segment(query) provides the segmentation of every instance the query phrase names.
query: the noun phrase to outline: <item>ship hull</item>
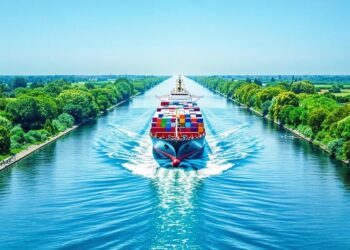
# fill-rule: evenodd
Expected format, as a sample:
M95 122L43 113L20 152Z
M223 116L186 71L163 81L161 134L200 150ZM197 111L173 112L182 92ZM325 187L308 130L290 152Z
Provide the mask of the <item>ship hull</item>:
M166 157L172 160L172 165L175 167L180 164L182 160L189 158L196 158L202 151L204 147L205 137L202 137L189 140L171 140L161 139L153 137L152 139L153 145L153 150L162 157Z

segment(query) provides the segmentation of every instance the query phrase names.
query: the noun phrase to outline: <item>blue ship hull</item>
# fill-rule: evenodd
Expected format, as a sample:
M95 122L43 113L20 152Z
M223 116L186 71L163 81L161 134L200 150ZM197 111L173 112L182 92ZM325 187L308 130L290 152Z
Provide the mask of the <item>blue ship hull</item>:
M152 137L153 147L154 151L163 157L167 157L172 160L172 165L175 167L180 164L182 160L189 158L196 158L202 151L204 146L205 138L203 135L202 137L189 140L169 140Z

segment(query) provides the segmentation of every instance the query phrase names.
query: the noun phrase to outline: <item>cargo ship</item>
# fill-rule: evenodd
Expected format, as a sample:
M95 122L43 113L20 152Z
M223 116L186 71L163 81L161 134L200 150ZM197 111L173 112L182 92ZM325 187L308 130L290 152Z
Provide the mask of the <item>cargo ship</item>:
M196 102L202 97L192 95L186 90L182 79L180 76L176 82L176 86L169 95L157 97L160 99L161 103L153 117L150 131L150 135L153 145L153 149L156 156L168 157L172 162L172 166L176 167L180 165L181 161L187 158L195 158L199 156L204 149L206 131L205 133L204 123L201 111Z

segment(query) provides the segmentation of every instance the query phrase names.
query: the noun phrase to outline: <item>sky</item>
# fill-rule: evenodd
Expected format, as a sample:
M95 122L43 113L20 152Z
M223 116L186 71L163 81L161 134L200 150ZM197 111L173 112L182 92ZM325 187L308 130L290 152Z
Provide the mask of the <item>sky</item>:
M346 0L155 0L142 1L138 0L119 1L98 0L0 0L0 75L79 74L161 74L165 75L180 74L199 74L204 75L225 74L350 74L350 1Z

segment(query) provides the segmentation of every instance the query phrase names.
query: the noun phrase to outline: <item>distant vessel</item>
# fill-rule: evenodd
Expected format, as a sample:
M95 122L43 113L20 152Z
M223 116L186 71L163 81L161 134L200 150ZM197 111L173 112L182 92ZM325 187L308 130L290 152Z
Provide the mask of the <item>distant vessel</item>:
M161 102L152 120L152 125L150 130L150 134L153 144L154 151L160 155L170 158L172 162L172 166L177 167L184 158L193 158L199 155L203 150L205 138L205 132L204 123L201 111L196 102L201 97L193 96L185 89L182 78L180 76L177 80L175 89L169 95L160 97Z

